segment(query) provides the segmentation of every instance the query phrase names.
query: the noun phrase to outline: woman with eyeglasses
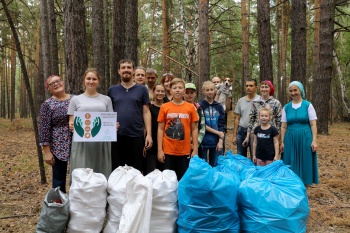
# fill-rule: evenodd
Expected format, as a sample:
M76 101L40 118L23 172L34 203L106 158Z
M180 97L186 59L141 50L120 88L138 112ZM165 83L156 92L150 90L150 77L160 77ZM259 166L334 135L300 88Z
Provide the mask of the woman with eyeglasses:
M72 134L69 128L69 117L67 114L68 107L72 96L66 93L64 82L60 76L56 75L52 75L46 79L46 87L49 92L51 92L52 96L44 102L41 106L39 117L39 140L44 156L44 160L48 165L52 166L52 188L55 188L59 186L61 191L66 192L66 180L67 166L69 159L71 148Z

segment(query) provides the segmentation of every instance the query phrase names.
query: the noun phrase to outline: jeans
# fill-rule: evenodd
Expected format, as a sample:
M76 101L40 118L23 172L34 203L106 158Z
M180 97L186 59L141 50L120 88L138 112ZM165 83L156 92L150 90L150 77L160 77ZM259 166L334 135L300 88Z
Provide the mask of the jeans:
M54 155L55 162L53 166L52 167L52 188L55 188L59 186L61 191L65 193L66 193L66 181L67 169L68 161L64 161L60 160L55 156Z
M212 148L204 148L200 147L198 150L198 156L203 159L207 162L208 162L208 150L209 152L209 164L213 167L215 167L217 165L217 161L219 153L220 152L216 150L216 147Z
M237 154L239 154L245 157L247 157L248 146L250 151L251 156L252 158L252 145L251 140L249 140L249 142L247 146L245 148L242 144L245 139L247 135L247 128L244 128L240 126L238 126L238 128L236 138L237 150ZM249 138L251 139L253 137Z

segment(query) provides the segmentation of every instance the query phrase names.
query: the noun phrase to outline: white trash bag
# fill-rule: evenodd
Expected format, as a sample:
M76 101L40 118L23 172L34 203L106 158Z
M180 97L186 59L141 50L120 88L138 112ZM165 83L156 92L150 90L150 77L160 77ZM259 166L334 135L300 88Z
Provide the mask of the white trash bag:
M126 186L128 182L136 176L141 174L140 171L130 166L124 165L126 166L120 166L111 173L108 180L108 186L107 190L109 194L107 198L108 204L108 209L106 225L103 232L106 233L114 233L118 231L123 208L127 201L126 192Z
M133 179L128 182L126 188L127 203L123 207L118 233L149 233L150 225L150 221L152 206L152 181L140 174Z
M102 230L106 213L107 187L107 179L102 173L94 173L92 169L88 168L78 168L73 170L72 175L72 184L69 191L70 211L70 219L67 230L67 233L98 233Z
M178 207L177 203L178 195L178 182L177 177L175 172L171 170L165 170L162 172L157 169L147 175L146 177L152 180L153 192L152 206L152 210L150 224L150 228L149 232L154 233L175 233L177 229L176 224L178 217Z

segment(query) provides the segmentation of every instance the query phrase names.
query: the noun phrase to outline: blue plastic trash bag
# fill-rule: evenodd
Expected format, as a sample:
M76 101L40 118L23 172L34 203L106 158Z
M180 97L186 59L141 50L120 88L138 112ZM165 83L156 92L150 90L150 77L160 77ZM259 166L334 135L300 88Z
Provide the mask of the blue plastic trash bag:
M230 171L223 167L212 168L208 163L196 156L191 159L189 167L179 183L178 192L179 217L177 222L178 226L178 232L194 233L213 232L226 232L230 233L239 232L240 228L240 222L238 213L237 198L238 186L240 181L238 175Z
M298 176L296 175L280 161L276 161L264 167L258 166L252 178L242 181L239 188L238 201L240 208L241 229L245 232L284 233L289 233L293 232L298 233L306 232L306 226L310 209L308 203L308 199L305 186Z
M218 163L219 165L223 165L229 168L236 173L240 175L241 179L242 180L246 180L244 179L248 178L255 172L256 168L253 162L249 159L241 155L237 154L233 154L231 150L230 149L227 153L226 151L226 156L219 156L218 159Z

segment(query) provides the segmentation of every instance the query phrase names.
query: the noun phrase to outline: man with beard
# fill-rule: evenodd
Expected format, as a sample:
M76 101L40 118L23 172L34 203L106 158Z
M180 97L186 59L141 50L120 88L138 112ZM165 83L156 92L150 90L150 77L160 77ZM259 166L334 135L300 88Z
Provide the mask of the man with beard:
M121 78L121 84L115 85L110 87L107 94L112 100L114 112L117 112L117 118L120 126L119 127L117 135L117 142L112 143L112 170L113 170L120 166L129 165L143 172L143 163L144 162L143 153L144 148L148 149L152 146L151 123L151 116L149 108L150 102L147 89L144 85L136 84L133 80L135 70L133 61L128 59L122 59L118 64L118 72ZM144 129L146 129L146 139L144 135Z

